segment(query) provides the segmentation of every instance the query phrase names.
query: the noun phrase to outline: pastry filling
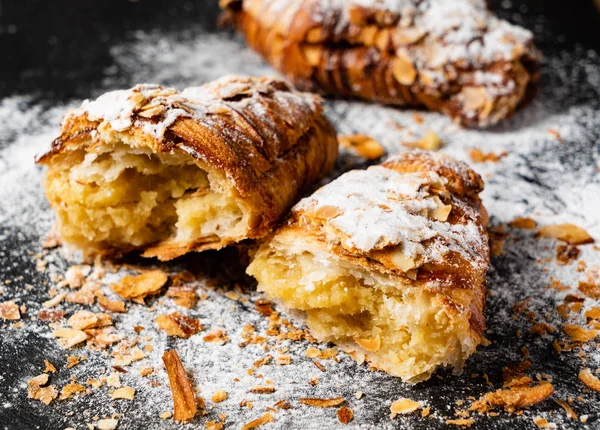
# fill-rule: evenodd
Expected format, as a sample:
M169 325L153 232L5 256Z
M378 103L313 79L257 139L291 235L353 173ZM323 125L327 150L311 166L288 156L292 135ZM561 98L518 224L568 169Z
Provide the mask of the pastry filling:
M229 237L246 229L242 209L242 202L235 189L222 187L223 180L201 169L191 157L182 153L154 153L145 149L135 149L123 144L116 144L76 150L58 154L49 168L46 183L47 194L52 206L56 211L61 235L66 242L87 249L100 249L110 247L128 249L168 240L170 242L209 242Z
M264 291L269 298L280 301L289 308L302 311L311 334L321 341L336 343L360 361L367 360L375 366L408 382L417 382L428 378L438 366L448 366L461 369L465 358L476 349L477 342L470 330L469 318L444 305L438 296L421 288L384 285L372 275L359 269L345 268L338 263L324 258L317 258L309 252L285 255L269 249L258 254L247 272L257 278L259 290Z

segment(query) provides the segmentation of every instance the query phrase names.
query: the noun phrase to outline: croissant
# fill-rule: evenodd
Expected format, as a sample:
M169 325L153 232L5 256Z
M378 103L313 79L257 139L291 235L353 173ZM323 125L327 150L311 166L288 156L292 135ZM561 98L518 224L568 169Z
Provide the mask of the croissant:
M312 335L320 341L336 343L360 362L365 360L375 367L412 383L428 379L439 366L449 366L458 371L483 339L486 273L489 263L488 237L486 231L487 215L478 196L483 187L482 179L463 163L448 157L420 152L413 152L390 158L381 165L345 173L294 206L288 220L260 246L246 272L258 279L258 289L304 318Z
M386 104L426 108L444 113L465 126L480 127L490 126L512 115L517 107L533 98L539 82L539 55L534 46L532 33L495 17L487 8L485 0L404 0L400 1L366 0L333 1L327 0L221 0L221 7L226 11L225 18L244 34L248 44L299 88L320 93L355 97Z
M293 91L287 83L273 79L229 76L203 86L187 88L181 92L155 85L140 85L128 90L109 92L71 112L64 119L60 135L37 161L48 166L45 184L47 197L56 214L61 237L64 241L89 253L108 253L144 250L143 256L168 260L189 252L216 249L247 239L258 239L270 233L274 225L298 199L303 190L332 169L337 153L337 142L334 129L323 114L320 97Z

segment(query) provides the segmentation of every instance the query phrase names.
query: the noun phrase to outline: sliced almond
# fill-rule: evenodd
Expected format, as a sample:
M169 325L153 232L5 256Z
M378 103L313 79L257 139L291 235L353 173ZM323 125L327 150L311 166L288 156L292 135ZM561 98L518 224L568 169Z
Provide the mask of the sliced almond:
M376 140L364 134L355 134L353 135L338 135L338 142L344 147L353 150L363 157L369 160L377 160L385 154L385 150L381 144Z
M225 401L228 397L228 393L222 390L219 390L215 392L211 398L211 401L215 403L219 403Z
M598 334L598 330L592 330L573 324L564 324L563 329L567 335L571 338L572 341L577 342L585 343L595 338Z
M341 405L345 401L341 396L336 398L329 398L325 399L317 398L299 398L299 402L309 406L325 408L328 407L333 407Z
M408 272L408 271L417 267L416 261L413 259L405 255L402 250L398 249L391 254L391 260L394 265L398 268L404 272Z
M241 430L251 430L259 427L267 423L273 422L274 418L272 414L270 413L265 413L263 416L244 425Z
M586 230L573 224L566 223L566 224L547 225L540 228L537 233L541 236L544 237L557 239L572 244L584 244L593 243L594 239L589 234Z
M485 88L479 87L464 87L461 92L461 96L463 101L463 108L467 111L475 111L480 108L483 107L486 101L487 95Z
M121 297L125 299L129 299L140 303L144 303L144 298L149 295L157 294L167 282L168 278L167 274L160 270L152 270L136 276L126 276L119 281L111 285L111 289Z
M584 368L579 372L578 376L579 380L589 388L595 391L600 392L600 379L593 374L592 370L588 368Z
M499 390L492 392L486 394L472 404L469 410L484 413L490 410L498 407L502 407L508 412L513 412L518 409L526 408L541 402L548 398L554 391L553 386L549 383L543 383L532 387L526 386L520 386L505 390Z
M390 407L391 415L392 420L399 414L408 414L422 408L423 404L420 402L416 401L406 398L402 398L393 402Z
M160 314L155 320L159 328L164 331L167 335L180 337L186 339L204 329L203 328L199 319L192 318L182 315L177 312L170 314Z
M134 398L135 393L135 389L131 387L123 387L114 391L111 396L112 399L122 399L133 400Z
M393 61L392 67L392 71L393 75L400 84L405 85L410 85L414 83L417 75L417 73L413 63L410 59L404 56L397 56Z

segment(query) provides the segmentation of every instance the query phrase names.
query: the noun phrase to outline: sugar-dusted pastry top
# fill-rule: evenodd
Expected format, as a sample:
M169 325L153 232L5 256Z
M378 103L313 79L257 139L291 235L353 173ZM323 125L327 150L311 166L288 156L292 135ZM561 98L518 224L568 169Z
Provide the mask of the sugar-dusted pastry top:
M278 79L228 76L202 86L187 88L180 92L175 89L146 84L138 85L130 89L109 92L91 101L87 100L78 108L66 115L63 122L60 136L53 142L50 150L38 158L39 162L48 163L53 155L101 138L104 133L111 134L118 133L128 137L128 144L141 147L150 147L153 151L168 152L179 149L223 172L231 179L242 196L250 194L262 186L261 182L279 163L308 141L321 142L320 155L307 170L317 175L333 164L337 151L334 129L324 116L319 96L295 91L285 82Z
M373 24L391 30L389 48L402 48L418 42L436 46L430 51L414 51L417 66L436 69L446 64L459 61L476 66L501 60L510 61L522 55L524 51L531 48L533 36L530 31L511 24L494 16L488 9L485 0L251 0L243 0L243 9L266 27L275 28L281 34L294 40L315 43L327 41L338 42L342 40L354 41L359 28ZM487 79L486 75L482 75L481 80Z
M292 220L314 232L333 247L340 247L347 253L389 262L383 255L400 247L402 254L416 263L407 269L417 268L424 265L446 263L451 252L478 269L487 267L488 257L487 237L485 233L485 220L477 194L483 187L480 177L463 163L441 155L432 155L421 152L413 152L391 158L382 165L348 172L301 201L292 210Z

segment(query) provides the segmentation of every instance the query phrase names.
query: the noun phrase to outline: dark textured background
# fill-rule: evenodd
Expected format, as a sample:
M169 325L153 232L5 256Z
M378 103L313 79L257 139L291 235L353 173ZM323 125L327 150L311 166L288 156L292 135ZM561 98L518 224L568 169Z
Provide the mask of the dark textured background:
M34 94L35 100L47 103L85 98L102 85L103 70L112 65L113 58L108 49L115 44L132 40L133 31L160 29L166 32L188 29L199 34L216 31L217 6L215 1L103 0L29 0L13 1L0 0L0 98L18 94ZM532 0L520 2L495 1L491 2L501 16L535 31L538 45L545 53L578 47L600 51L600 18L591 1L583 0L562 1ZM32 363L46 358L64 362L64 352L53 346L54 342L44 338L30 339L4 346L0 336L0 346L4 379L0 381L0 402L21 381L21 375L34 372ZM57 408L23 402L9 409L0 408L0 427L11 429L48 428L64 428L71 421L65 417L66 409L78 409L71 404ZM0 279L13 279L23 275L21 281L35 283L37 276L31 269L31 257L19 252L30 240L11 233L9 239L0 243ZM578 370L577 364L554 356L550 347L547 352L536 356L552 373L568 375L568 384L578 384L573 376ZM523 255L513 254L509 243L505 256L494 263L495 269L491 276L497 283L513 266L521 263ZM514 421L506 415L494 420L478 419L477 428L532 428L532 421ZM454 391L454 386L434 381L419 386L424 393L438 393L441 399ZM367 380L381 384L381 391L389 390L389 380L361 369L360 374ZM123 71L117 70L113 86L127 86L133 83ZM29 300L46 300L44 291L30 293ZM498 349L511 343L511 339L499 339ZM594 413L594 405L588 405L581 413ZM139 423L134 425L124 422L120 428L140 427ZM464 386L469 375L464 375L457 386ZM487 309L488 315L496 312L493 305ZM424 429L428 422L423 421L416 425ZM593 420L588 428L600 428ZM476 356L474 366L483 365ZM556 404L542 407L556 409ZM123 412L130 406L124 405Z

